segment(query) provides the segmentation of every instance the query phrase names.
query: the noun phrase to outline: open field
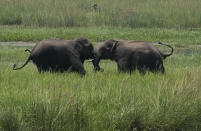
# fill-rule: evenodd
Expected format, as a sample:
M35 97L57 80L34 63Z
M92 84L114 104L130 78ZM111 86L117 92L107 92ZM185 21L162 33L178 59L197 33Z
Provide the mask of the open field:
M168 58L163 62L166 70L166 75L148 73L144 77L137 72L131 75L127 74L118 74L115 62L106 61L102 61L101 66L106 70L102 73L93 73L93 68L91 63L85 61L85 67L87 71L86 76L82 77L77 74L57 73L45 73L39 74L35 65L30 63L23 69L16 71L11 70L13 63L22 64L29 55L23 51L27 48L31 49L31 47L0 46L0 93L0 130L7 130L23 131L32 130L45 131L56 130L129 130L134 128L138 129L157 130L197 130L201 128L201 88L200 90L201 83L200 79L201 69L201 49L193 47L191 48L176 48L174 55Z
M201 7L201 0L0 0L0 110L0 131L7 131L98 131L119 130L117 131L142 130L201 130L201 82L200 78L201 70ZM127 73L118 73L116 64L111 61L101 61L100 65L105 71L94 73L92 63L86 61L84 66L88 74L82 77L75 73L53 73L47 72L39 74L35 65L31 62L23 69L16 71L12 70L13 64L22 65L28 57L29 53L23 51L27 48L32 49L33 45L39 41L45 39L53 38L70 39L76 39L81 36L87 38L97 47L103 42L109 39L136 40L142 40L156 42L160 41L172 45L175 50L173 55L164 60L164 66L166 71L165 75L149 73L143 76L137 71L131 75ZM95 2L100 7L96 12L92 7ZM157 45L162 51L167 52L167 49Z
M66 0L64 1L52 0L2 0L0 2L0 25L17 25L34 26L63 27L73 27L104 26L127 27L155 27L178 28L200 28L201 22L201 16L200 14L201 10L200 6L201 2L200 0L139 0L86 0ZM94 3L98 4L100 9L98 11L94 11L92 7Z

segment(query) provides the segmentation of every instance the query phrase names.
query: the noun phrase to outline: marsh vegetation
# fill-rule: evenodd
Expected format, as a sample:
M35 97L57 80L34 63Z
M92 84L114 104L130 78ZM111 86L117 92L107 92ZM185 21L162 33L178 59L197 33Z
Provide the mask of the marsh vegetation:
M199 0L166 0L168 1L160 0L114 0L66 0L62 1L54 0L1 0L0 3L0 24L13 25L13 24L29 26L64 27L77 27L99 26L140 27L150 27L183 28L200 28L201 20L200 11L201 13L201 7L200 9L201 1ZM100 9L99 11L94 11L93 5L97 3Z

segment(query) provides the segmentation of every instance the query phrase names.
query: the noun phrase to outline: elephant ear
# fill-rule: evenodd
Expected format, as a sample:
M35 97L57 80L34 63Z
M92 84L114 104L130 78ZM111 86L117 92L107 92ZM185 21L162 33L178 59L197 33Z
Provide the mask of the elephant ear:
M114 40L111 50L112 53L115 51L118 45L118 41Z
M83 38L77 38L79 39L75 40L75 49L79 51L79 52L83 50L85 42L87 39Z

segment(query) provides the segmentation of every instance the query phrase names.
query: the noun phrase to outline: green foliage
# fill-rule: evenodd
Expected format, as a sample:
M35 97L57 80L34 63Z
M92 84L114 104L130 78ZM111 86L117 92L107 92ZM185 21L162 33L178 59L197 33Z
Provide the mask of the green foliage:
M199 0L159 0L75 0L33 0L0 0L0 25L18 25L33 26L64 27L73 27L104 26L127 27L155 27L178 28L199 28L201 24L201 15L200 17L201 7L200 9L201 1ZM95 2L99 5L99 11L94 11L93 7L92 7Z
M0 47L0 54L1 57L0 62L0 130L18 130L22 131L33 130L37 131L70 130L129 130L133 129L142 130L199 130L201 127L201 88L200 90L201 57L199 48L176 48L173 55L164 60L164 64L166 71L166 75L149 73L143 76L136 71L133 75L126 74L119 74L115 63L110 61L101 61L101 66L106 70L103 72L93 73L93 67L91 63L85 61L85 67L87 71L86 76L82 77L75 73L53 73L47 72L39 74L35 65L30 62L25 68L17 71L12 71L12 66L15 62L19 65L23 64L28 56L28 54L24 53L25 47ZM189 54L188 50L192 50Z

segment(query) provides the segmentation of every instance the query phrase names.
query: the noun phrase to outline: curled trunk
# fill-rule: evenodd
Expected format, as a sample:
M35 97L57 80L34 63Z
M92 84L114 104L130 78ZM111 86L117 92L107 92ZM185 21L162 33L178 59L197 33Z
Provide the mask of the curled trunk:
M100 71L101 69L99 65L100 60L101 56L101 53L100 53L96 51L95 53L95 57L92 62L93 62L94 70L96 71Z

